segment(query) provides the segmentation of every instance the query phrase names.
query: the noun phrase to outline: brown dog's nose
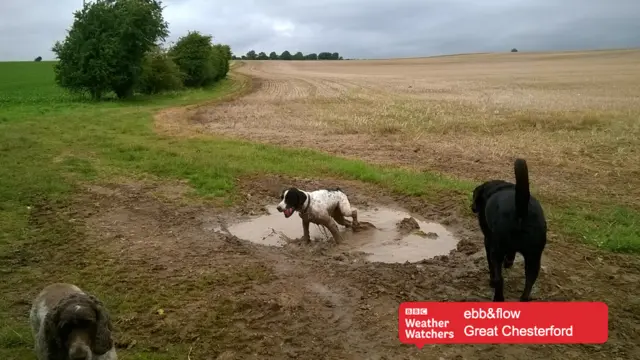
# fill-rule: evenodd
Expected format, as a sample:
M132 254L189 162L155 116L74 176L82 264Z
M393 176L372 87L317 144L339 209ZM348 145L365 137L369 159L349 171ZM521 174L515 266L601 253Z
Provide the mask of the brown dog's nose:
M69 356L70 360L89 360L90 358L89 349L85 346L74 346L70 351Z
M89 360L89 355L86 353L83 353L79 354L73 354L71 358L69 359L74 360Z

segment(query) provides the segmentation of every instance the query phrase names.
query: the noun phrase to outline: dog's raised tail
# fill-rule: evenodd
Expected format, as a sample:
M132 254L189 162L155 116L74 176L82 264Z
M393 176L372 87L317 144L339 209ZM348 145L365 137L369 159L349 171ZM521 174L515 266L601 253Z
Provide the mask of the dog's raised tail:
M528 205L530 197L530 189L529 184L528 169L526 161L523 159L519 158L514 161L514 169L516 182L515 189L516 213L518 217L522 219L526 217L528 213Z

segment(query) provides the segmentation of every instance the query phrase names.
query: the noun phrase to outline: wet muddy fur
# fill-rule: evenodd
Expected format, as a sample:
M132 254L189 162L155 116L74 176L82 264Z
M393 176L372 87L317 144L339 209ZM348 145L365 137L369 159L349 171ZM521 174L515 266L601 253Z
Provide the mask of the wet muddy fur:
M516 252L522 254L525 262L525 287L519 301L531 301L531 291L540 271L542 254L546 244L547 236L547 225L543 210L539 202L530 194L527 162L522 159L518 159L514 162L515 184L501 180L493 180L485 182L475 188L473 194L472 211L477 214L480 227L484 236L484 241L490 277L490 286L494 288L493 301L504 301L504 282L502 274L502 267L509 269L513 264Z
M281 201L277 207L278 211L283 212L288 219L297 210L302 220L303 236L306 242L310 240L309 225L312 223L325 226L330 232L335 242L339 244L343 240L338 228L338 224L350 228L359 228L359 223L357 217L357 209L353 208L349 202L347 195L339 188L327 189L323 189L310 192L306 192L294 187L291 187L280 194ZM351 222L344 217L352 217Z

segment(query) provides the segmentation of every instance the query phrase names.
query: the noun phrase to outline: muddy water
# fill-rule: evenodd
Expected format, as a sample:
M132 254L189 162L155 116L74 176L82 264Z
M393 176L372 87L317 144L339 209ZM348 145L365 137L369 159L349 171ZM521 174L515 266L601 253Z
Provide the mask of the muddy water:
M359 218L360 222L373 224L376 228L364 226L358 232L339 226L345 242L333 248L336 253L349 252L364 252L368 261L394 263L414 262L440 255L446 255L456 247L458 240L450 231L440 224L421 220L413 216L415 220L408 220L412 215L405 212L388 208L381 207L373 209L359 209ZM299 239L303 235L302 222L297 213L288 219L273 206L268 208L269 214L232 225L227 228L230 233L240 238L259 244L270 246L285 246L289 240ZM310 230L312 241L327 241L331 236L327 230L311 223ZM405 226L398 226L401 222Z

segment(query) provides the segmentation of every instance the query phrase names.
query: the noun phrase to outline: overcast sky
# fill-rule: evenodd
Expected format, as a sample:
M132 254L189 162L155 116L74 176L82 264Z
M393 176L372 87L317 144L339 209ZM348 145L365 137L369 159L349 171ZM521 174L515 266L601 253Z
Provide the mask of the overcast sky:
M241 55L250 50L280 53L285 50L305 53L326 51L337 52L347 58L376 58L426 56L455 53L507 51L514 47L522 51L607 48L640 47L640 0L368 0L166 0L164 15L170 26L170 40L174 40L189 30L197 30L214 36L214 41L229 44L235 54ZM72 12L82 7L82 0L0 0L0 60L30 60L40 55L45 59L54 59L50 49L56 40L63 40L73 20Z

